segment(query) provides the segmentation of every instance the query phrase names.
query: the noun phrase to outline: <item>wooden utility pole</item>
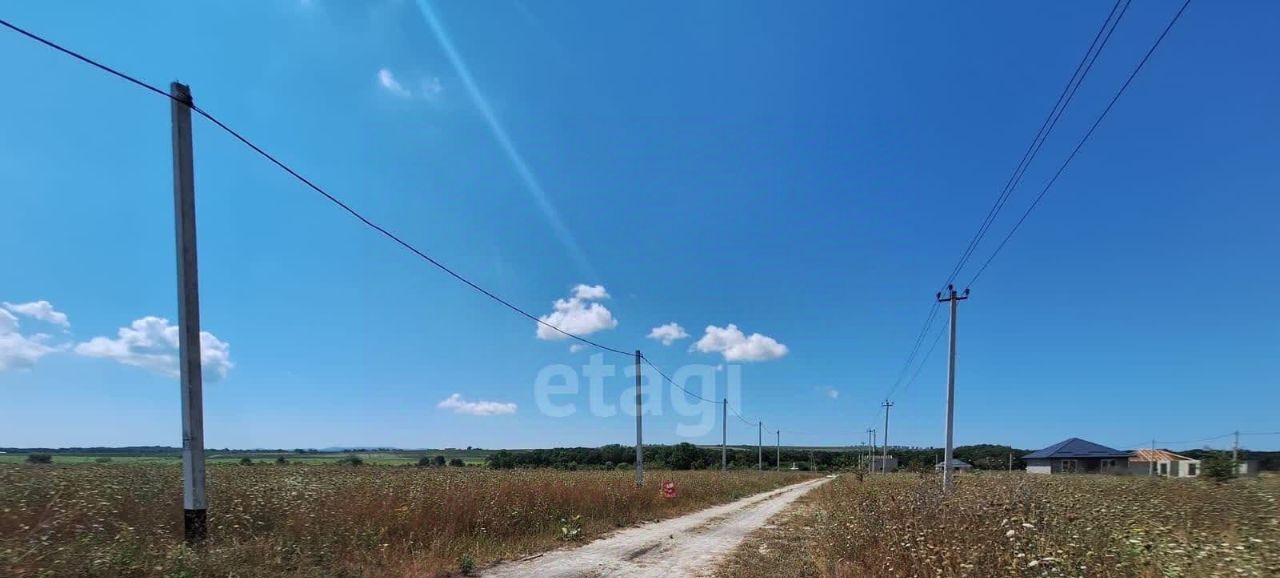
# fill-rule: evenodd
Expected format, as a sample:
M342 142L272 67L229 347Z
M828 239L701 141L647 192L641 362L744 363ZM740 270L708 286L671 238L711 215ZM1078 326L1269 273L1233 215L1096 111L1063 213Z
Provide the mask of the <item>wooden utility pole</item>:
M944 492L950 492L952 485L953 435L956 363L957 311L959 302L968 298L969 290L965 289L962 295L957 294L952 284L948 286L949 295L944 299L940 291L937 295L937 301L949 303L950 307L950 338L947 389L947 401L945 435L945 445L943 459L943 484Z
M643 458L642 423L642 385L641 365L642 355L640 350L635 350L635 381L636 429L636 463L635 482L637 486L642 486L644 481Z
M207 507L203 425L202 380L195 202L191 110L193 103L189 87L174 81L170 86L177 268L178 308L179 371L181 390L184 538L189 543L202 542L207 536Z
M1233 466L1238 472L1239 466L1238 467L1239 462L1238 458L1239 448L1239 430L1233 432L1234 436L1233 446L1232 453L1232 460Z

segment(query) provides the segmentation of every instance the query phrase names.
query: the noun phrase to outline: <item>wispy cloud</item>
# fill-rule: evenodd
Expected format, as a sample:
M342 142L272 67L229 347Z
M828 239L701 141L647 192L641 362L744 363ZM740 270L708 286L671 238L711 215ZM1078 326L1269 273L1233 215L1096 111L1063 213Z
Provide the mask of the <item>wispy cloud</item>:
M386 68L381 68L377 74L378 82L382 88L391 94L403 98L407 98L411 96L411 92L404 87L395 77L392 71Z
M417 0L418 7L461 81L470 99L482 115L494 136L523 182L527 191L532 195L557 237L584 274L590 279L597 278L593 268L576 240L565 224L536 176L526 162L475 81L468 67L453 43L442 22L434 12L427 0Z
M459 393L454 393L437 404L438 408L451 410L457 414L480 416L484 417L508 414L514 414L518 407L515 403L480 400L474 401L465 400Z

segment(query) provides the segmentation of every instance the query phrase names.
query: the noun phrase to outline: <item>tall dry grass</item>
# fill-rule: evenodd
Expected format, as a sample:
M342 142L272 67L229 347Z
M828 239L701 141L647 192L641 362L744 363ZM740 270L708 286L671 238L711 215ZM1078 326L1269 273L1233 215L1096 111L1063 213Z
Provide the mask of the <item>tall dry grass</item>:
M908 475L870 476L863 481L846 475L812 492L797 515L737 552L723 576L747 577L810 576L825 578L1086 576L1104 578L1139 577L1280 576L1280 478L1241 480L1223 486L1201 480L1166 480L1141 477L1008 475L987 473L960 477L953 496L943 497L937 478Z
M181 545L181 483L177 466L120 465L32 466L0 465L0 577L138 576L208 577L300 576L431 576L456 572L468 558L479 565L549 549L562 543L562 526L580 526L582 539L640 521L672 516L798 481L804 476L771 473L651 472L651 479L673 479L681 492L676 500L659 497L656 483L637 490L630 472L492 471L468 468L443 469L319 466L216 466L209 468L210 540L205 548L193 549Z

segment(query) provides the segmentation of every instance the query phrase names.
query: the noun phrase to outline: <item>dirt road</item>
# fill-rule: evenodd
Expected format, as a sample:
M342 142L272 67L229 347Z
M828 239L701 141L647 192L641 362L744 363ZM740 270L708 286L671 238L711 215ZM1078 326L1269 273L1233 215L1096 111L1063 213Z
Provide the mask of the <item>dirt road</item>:
M578 548L559 550L494 567L482 575L488 578L545 577L593 577L670 578L704 576L713 572L719 559L737 546L745 537L806 492L830 479L821 478L760 494L677 518L626 529Z

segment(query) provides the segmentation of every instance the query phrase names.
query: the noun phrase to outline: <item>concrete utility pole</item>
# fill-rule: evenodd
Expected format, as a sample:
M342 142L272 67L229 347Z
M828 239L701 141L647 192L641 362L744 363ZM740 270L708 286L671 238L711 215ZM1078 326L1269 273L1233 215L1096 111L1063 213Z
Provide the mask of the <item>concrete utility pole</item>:
M758 470L763 472L762 434L763 430L762 421L758 421Z
M781 470L780 452L780 429L776 431L777 438L776 439L776 470L779 471Z
M1150 458L1151 462L1150 473L1151 476L1155 476L1156 472L1156 441L1153 437L1151 445L1151 454Z
M636 412L636 468L635 481L637 486L642 486L644 481L643 460L642 423L642 398L641 385L642 381L641 370L641 365L642 355L640 350L635 350L635 388L636 392L635 396Z
M866 430L868 435L867 450L867 463L866 465L868 473L872 473L874 469L874 460L872 459L875 445L874 440L875 431L873 427Z
M189 87L174 81L170 86L177 267L179 362L181 393L184 536L188 543L202 542L207 536L207 508L203 424L202 379L196 228L191 110L193 103Z
M1012 473L1013 465L1013 455L1011 451L1008 455L1008 471Z
M882 473L887 473L888 443L889 419L889 412L894 403L886 399L881 405L885 408L885 422L883 436L883 454L881 468Z
M727 471L727 398L723 398L722 417L722 471Z
M1238 471L1239 465L1238 455L1239 449L1239 430L1233 432L1234 436L1232 455L1232 461L1233 465Z
M952 475L954 410L956 362L957 310L959 302L968 298L970 289L965 289L962 295L957 294L952 284L948 288L949 296L943 299L941 291L936 295L938 302L946 302L950 304L950 337L947 390L947 402L945 435L946 439L943 460L943 484L944 492L949 492L952 487Z

